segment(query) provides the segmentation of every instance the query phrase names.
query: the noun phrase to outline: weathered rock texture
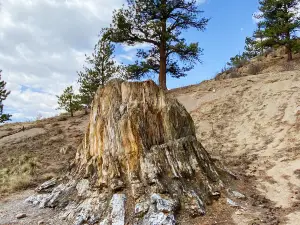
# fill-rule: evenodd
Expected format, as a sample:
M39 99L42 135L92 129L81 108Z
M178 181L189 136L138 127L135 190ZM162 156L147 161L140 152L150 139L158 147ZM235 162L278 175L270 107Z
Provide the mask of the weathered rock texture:
M96 181L95 184L100 192L107 193L108 209L101 209L107 212L101 219L102 224L123 224L127 222L138 224L175 224L175 215L177 210L186 210L192 216L205 215L205 204L222 188L222 182L217 171L208 154L196 138L193 120L184 107L176 100L170 97L152 81L140 82L125 82L121 80L113 80L104 87L98 90L95 96L92 107L89 126L83 142L77 151L76 161L78 165L78 173L83 174L92 181ZM116 220L114 216L116 207L118 212L116 216L121 218L115 223L110 221ZM125 215L133 215L130 219Z
M180 210L183 215L197 216L204 215L206 204L220 196L220 190L223 185L216 167L205 150L196 138L193 120L182 105L176 100L167 96L153 81L139 82L125 82L121 80L112 80L105 87L98 90L93 102L88 130L82 143L79 147L76 157L76 179L68 178L68 182L54 187L55 180L46 182L38 189L40 193L30 197L25 201L41 208L46 207L56 207L63 208L60 217L64 219L73 221L75 225L86 224L115 225L135 224L140 225L172 225L176 223L176 213Z

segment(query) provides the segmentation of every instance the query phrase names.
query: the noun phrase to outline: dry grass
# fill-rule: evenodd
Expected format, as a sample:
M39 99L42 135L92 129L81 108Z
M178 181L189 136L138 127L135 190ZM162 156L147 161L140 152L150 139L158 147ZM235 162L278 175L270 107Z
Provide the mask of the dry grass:
M17 191L24 190L31 187L34 187L36 184L32 176L31 176L27 174L21 174L19 175L14 175L9 177L8 183L7 183L5 188L7 188L7 192L12 192Z
M291 71L295 70L295 66L294 62L284 62L281 67L282 67L282 71Z
M262 66L260 63L252 63L254 64L250 64L248 68L248 74L252 75L256 75L260 73L261 73L263 67Z
M8 168L2 168L0 171L0 193L10 193L16 191L22 190L36 185L35 181L34 176L36 176L37 169L41 166L38 161L37 157L32 158L27 155L28 154L23 154L25 155L22 155L18 158L11 158L7 159L11 162L12 167Z
M221 69L223 70L219 73L215 75L214 80L220 80L230 78L237 78L242 76L243 75L239 72L238 68L229 68L225 70Z
M275 50L271 49L267 50L264 55L255 57L248 62L247 63L243 62L235 68L225 68L227 67L222 68L221 72L215 76L215 80L219 80L235 78L250 75L254 75L268 73L276 73L288 71L300 70L300 53L295 52L293 55L293 59L291 62L287 62L287 56L284 48L280 48Z
M86 128L88 116L81 114L72 118L59 116L31 122L6 124L0 127L0 197L6 195L13 193L20 190L30 188L36 186L46 180L65 174L68 170L70 162L75 156L76 148L82 140L83 134ZM60 149L69 145L72 146L65 154L60 153ZM72 129L68 129L71 125L77 123ZM42 130L36 131L37 128ZM23 125L25 129L23 132Z

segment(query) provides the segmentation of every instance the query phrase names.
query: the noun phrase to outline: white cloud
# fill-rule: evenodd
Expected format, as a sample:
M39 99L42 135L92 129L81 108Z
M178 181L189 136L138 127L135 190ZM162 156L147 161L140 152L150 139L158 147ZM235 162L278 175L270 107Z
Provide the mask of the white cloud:
M117 56L117 61L122 61L122 59L124 59L132 62L132 60L133 62L136 55L135 52L131 52L130 54L126 54L125 56L125 54L121 54Z
M116 61L123 61L123 58L126 61L133 62L136 58L136 50L139 49L148 49L152 47L152 45L148 43L141 43L133 46L124 44L121 44L121 48L122 48L123 52L124 53L117 55L116 59L118 60Z
M2 2L0 9L0 69L3 69L2 78L7 82L7 86L11 93L4 103L7 110L13 114L16 120L23 119L29 119L36 116L39 113L45 116L57 114L56 107L56 99L55 95L59 94L67 85L75 84L77 77L76 71L81 69L84 62L84 53L90 54L97 40L97 36L101 28L109 25L113 9L123 6L123 0L86 0L82 1L76 0L7 0ZM27 89L23 90L24 85Z

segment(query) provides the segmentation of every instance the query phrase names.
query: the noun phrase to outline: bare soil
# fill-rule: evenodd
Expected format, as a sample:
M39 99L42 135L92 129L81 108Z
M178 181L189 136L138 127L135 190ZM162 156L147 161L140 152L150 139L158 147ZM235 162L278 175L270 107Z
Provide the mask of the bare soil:
M299 224L300 216L299 204L300 196L300 181L299 177L300 155L300 70L279 73L271 73L217 81L206 81L196 85L171 91L171 94L177 97L192 115L196 126L198 138L207 150L213 157L222 161L227 167L241 178L244 184L239 189L247 194L250 202L259 202L262 197L262 204L255 204L247 209L244 213L233 214L232 217L236 224L248 224L255 219L261 220L253 224L285 224L294 225ZM269 221L271 217L275 218L273 222ZM264 209L269 210L268 215Z

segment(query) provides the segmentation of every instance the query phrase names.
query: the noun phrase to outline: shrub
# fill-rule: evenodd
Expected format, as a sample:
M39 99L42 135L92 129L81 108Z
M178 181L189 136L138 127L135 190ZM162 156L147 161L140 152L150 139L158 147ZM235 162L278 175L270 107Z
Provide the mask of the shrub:
M224 67L222 67L221 71L216 74L214 78L214 80L221 80L223 76L222 76L225 72L225 74L229 74L228 73L231 68L228 68L226 64Z
M15 165L10 168L6 168L0 169L0 194L4 193L8 193L20 190L27 189L27 188L35 186L36 184L34 177L37 173L37 169L41 166L37 158L33 157L33 158L26 154L23 155L22 155L17 159L8 159Z
M34 187L36 185L31 176L26 174L23 174L19 175L15 175L11 176L9 180L8 181L7 189L10 191L15 191L24 190L30 187Z
M239 53L238 55L237 55L234 57L230 58L230 62L226 64L229 66L235 68L240 68L248 63L248 59L245 54L240 55Z
M229 77L232 78L236 78L241 77L241 74L236 71L238 70L234 70L231 72Z
M293 47L293 53L295 54L300 53L300 41L298 41L298 44Z
M295 64L294 66L293 62L284 62L282 65L282 71L291 71L295 69Z
M60 121L66 121L68 119L64 114L63 116L59 116L57 120Z
M262 70L262 65L257 63L258 64L250 64L248 68L248 74L255 75L259 74Z
M217 73L214 78L214 80L221 80L222 78L223 73L221 72L219 73Z

